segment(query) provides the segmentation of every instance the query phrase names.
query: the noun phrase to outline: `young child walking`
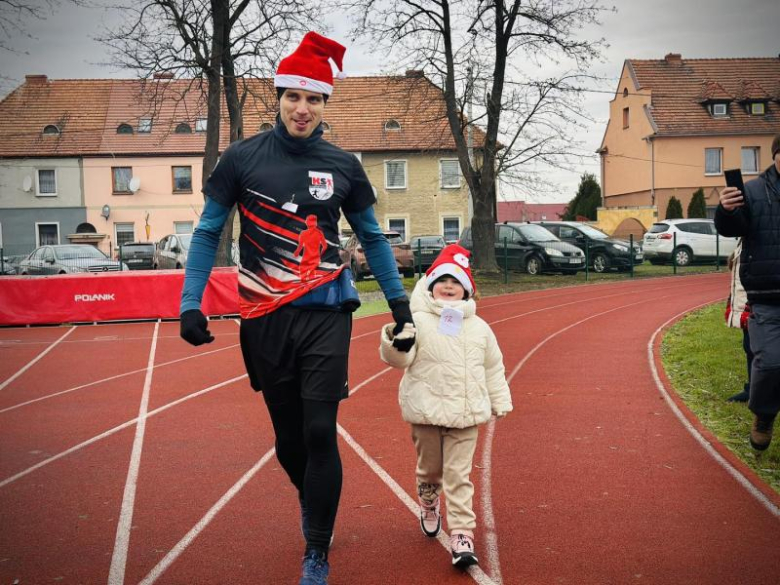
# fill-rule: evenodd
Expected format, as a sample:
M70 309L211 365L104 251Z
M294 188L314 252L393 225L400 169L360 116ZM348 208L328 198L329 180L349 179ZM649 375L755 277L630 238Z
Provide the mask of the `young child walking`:
M420 505L420 525L425 536L436 537L441 530L440 495L445 497L453 565L463 568L479 563L474 548L475 515L472 504L474 487L469 478L478 437L478 425L486 423L494 413L499 419L512 410L511 394L506 380L501 351L490 327L476 315L475 286L469 267L469 252L456 244L445 247L425 275L418 281L411 298L414 326L408 324L394 337L392 323L381 330L380 356L387 364L406 370L399 388L399 401L403 419L411 424L413 441L417 452L417 488ZM394 347L415 334L416 342L407 354Z

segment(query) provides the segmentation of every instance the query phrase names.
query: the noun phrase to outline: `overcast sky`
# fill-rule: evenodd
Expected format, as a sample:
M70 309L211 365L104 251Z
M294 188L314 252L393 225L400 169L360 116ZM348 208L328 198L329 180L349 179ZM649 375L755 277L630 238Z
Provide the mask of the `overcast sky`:
M608 114L608 104L625 59L661 59L668 52L681 53L684 58L777 57L780 51L780 5L777 0L712 0L696 3L679 0L618 0L615 4L618 12L604 14L601 27L585 30L582 35L592 38L604 37L609 44L603 60L592 72L610 79L603 91L588 93L585 107L595 121L588 129L572 138L581 142L587 152L594 152L600 144ZM45 74L52 78L86 78L133 77L130 72L99 65L105 58L105 48L91 38L112 23L113 14L97 8L81 8L64 2L44 21L29 21L28 30L34 38L18 37L10 40L20 54L0 53L0 74L13 80L0 88L2 95L22 82L26 74ZM510 196L536 202L569 201L574 195L581 174L586 171L598 174L598 157L594 154L592 159L565 171L552 170L549 178L560 187L555 192L542 195L520 191ZM347 42L347 23L331 21L332 37L348 46L344 66L347 73L353 75L380 74L383 68L381 56L372 56L366 48Z

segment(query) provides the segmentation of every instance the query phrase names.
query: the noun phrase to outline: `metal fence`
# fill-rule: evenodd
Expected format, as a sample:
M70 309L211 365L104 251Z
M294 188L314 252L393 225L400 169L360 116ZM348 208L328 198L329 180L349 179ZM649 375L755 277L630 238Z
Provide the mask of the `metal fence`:
M632 234L625 245L618 243L593 243L586 241L579 246L561 241L529 242L512 242L507 237L495 243L496 260L501 273L501 280L506 284L522 280L544 282L546 278L571 278L576 281L611 280L618 278L628 278L696 273L725 270L728 258L736 245L736 238L724 238L716 234L696 243L687 238L678 242L677 232L663 236L661 245L652 244L653 249L644 246L644 239L635 240ZM416 275L423 274L438 253L432 250L425 250L420 245L414 250Z

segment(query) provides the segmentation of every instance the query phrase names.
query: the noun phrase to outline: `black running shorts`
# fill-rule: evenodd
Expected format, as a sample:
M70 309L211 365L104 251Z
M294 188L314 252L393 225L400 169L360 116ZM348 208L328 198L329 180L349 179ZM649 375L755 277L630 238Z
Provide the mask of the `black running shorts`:
M303 399L323 401L340 401L348 396L348 357L352 324L352 313L297 308L286 305L264 316L241 320L240 339L243 357L253 390L264 392L264 399L269 405L282 404L297 396Z

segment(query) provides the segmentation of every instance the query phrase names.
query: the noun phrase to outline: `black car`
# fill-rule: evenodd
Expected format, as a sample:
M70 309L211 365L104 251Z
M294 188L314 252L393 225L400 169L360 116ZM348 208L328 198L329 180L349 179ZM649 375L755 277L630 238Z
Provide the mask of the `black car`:
M575 274L580 270L584 270L584 253L577 247L561 241L549 231L539 225L528 223L504 223L495 225L495 247L496 259L500 267L506 266L511 270L521 270L533 275L538 275L544 272L558 272L566 274ZM460 245L471 251L473 245L470 226L461 233Z
M155 244L151 242L133 242L122 245L120 249L121 260L128 266L130 270L144 270L153 269L154 263Z
M597 273L603 273L613 268L619 271L629 271L631 266L632 258L629 241L621 239L613 238L600 230L582 222L566 221L542 221L538 223L550 231L561 240L571 244L587 252L590 267ZM635 242L633 252L633 264L639 264L643 263L643 254L640 246Z
M432 264L441 251L446 245L444 237L439 235L425 235L421 236L415 236L411 238L410 245L414 254L415 268L421 266L422 271L427 270Z

